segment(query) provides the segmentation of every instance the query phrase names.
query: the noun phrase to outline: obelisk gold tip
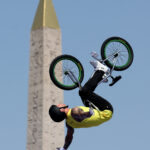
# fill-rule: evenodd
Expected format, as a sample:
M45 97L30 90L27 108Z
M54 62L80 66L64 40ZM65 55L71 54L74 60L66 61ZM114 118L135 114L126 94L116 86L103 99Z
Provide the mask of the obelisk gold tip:
M33 23L32 28L32 30L42 29L41 28L45 27L57 29L61 28L59 26L59 25L56 14L52 1L53 0L40 0L36 13Z

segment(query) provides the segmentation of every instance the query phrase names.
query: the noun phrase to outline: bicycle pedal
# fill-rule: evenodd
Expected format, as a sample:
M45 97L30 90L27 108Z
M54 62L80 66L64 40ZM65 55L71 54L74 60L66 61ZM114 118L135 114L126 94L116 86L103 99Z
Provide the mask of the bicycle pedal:
M118 76L114 78L112 76L112 83L108 85L111 86L112 86L122 78L121 76Z

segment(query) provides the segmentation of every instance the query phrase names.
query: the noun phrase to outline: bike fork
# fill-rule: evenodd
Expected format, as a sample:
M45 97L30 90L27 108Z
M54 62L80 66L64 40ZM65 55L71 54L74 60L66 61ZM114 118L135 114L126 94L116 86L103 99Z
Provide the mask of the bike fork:
M70 78L74 83L78 84L80 91L82 88L81 83L79 81L73 73L72 71L68 71L67 73Z

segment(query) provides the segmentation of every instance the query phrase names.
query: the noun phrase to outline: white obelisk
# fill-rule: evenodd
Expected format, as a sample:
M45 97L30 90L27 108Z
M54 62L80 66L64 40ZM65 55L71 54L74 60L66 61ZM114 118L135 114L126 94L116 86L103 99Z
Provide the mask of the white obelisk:
M27 150L56 150L57 147L63 146L64 140L64 123L56 123L51 120L48 113L50 105L55 104L63 103L63 91L54 86L50 79L49 74L49 67L50 63L54 58L62 53L61 48L61 33L54 8L51 0L40 0L34 20L32 27L31 33L30 54L30 59L29 82L29 87L28 110L28 118L27 141Z

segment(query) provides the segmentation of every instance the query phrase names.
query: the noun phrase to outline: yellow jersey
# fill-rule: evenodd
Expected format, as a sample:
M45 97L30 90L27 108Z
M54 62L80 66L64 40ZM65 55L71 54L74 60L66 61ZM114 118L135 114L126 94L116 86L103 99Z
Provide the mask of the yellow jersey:
M80 122L76 121L71 115L71 108L67 114L66 123L73 128L86 128L90 127L97 126L108 120L112 117L112 111L108 110L101 111L94 109L93 108L94 114L90 117L85 119ZM85 112L89 112L89 107L79 106L79 108L80 108Z

